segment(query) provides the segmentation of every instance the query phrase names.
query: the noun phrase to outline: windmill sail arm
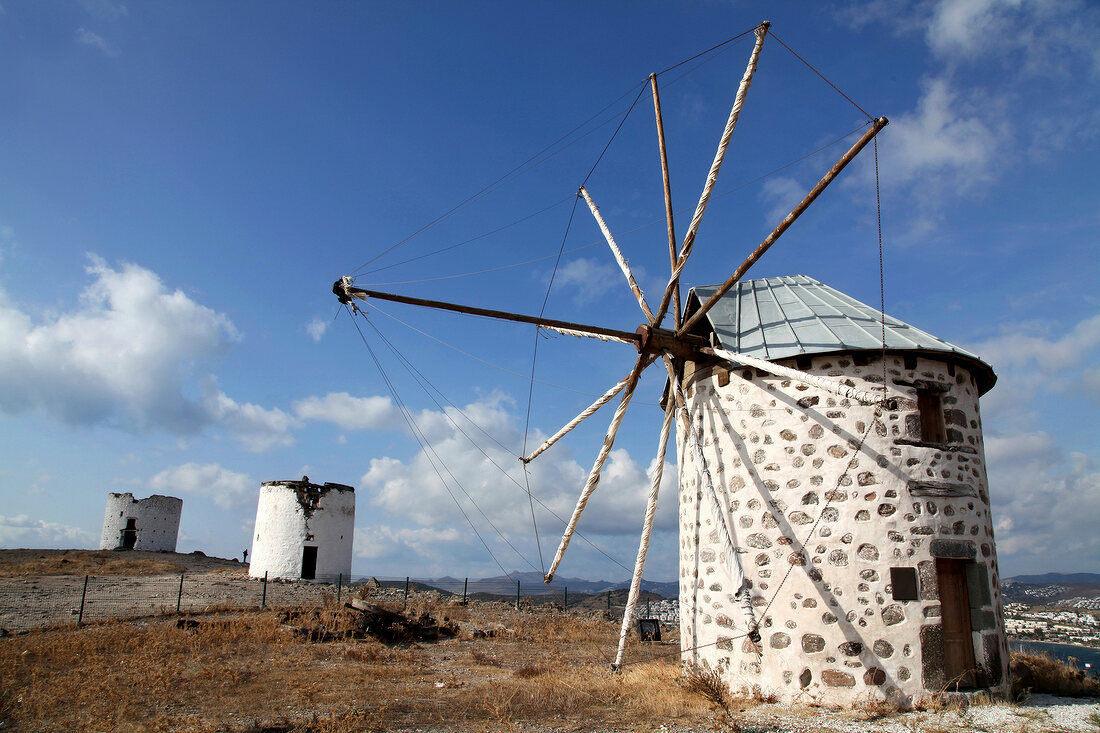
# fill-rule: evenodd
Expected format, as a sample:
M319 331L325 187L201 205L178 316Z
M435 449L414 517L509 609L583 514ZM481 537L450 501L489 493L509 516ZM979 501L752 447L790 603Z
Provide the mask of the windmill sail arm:
M723 349L706 347L701 350L702 352L736 364L748 366L779 376L794 380L826 391L839 396L854 399L866 404L878 404L883 400L883 394L856 389L836 380L783 366L772 362Z
M613 447L616 435L628 407L642 371L651 361L645 356L640 356L627 380L618 406L606 433L603 444L588 476L587 480L564 532L555 556L543 580L550 584L554 576L575 531L581 514L598 484L603 466Z
M701 220L705 212L732 136L736 126L754 75L756 71L760 55L770 24L765 22L756 28L756 40L738 90L701 195L684 240L681 250L673 267L671 277L661 300L656 317L658 322L663 319L693 246Z
M855 143L819 181L804 198L758 246L726 282L721 285L714 294L677 329L677 335L686 335L743 276L747 271L801 215L839 174L888 123L887 118L881 117L872 121L871 128Z
M655 324L654 316L625 258L617 244L599 210L586 188L582 186L579 191L589 207L615 258L644 314L650 322Z
M581 338L589 338L603 341L612 342L626 343L634 345L637 343L637 338L631 339L627 339L623 337L568 328L548 324L544 322L539 324L542 328L566 335Z
M620 632L619 642L613 669L621 668L628 632L633 624L640 586L650 542L662 479L668 440L676 409L674 404L669 403L660 433L656 463L651 482L651 486L646 508L636 561Z
M623 390L631 379L629 374L595 401L530 454L520 459L527 464L550 447L580 424L584 420L591 416Z
M439 301L368 290L351 286L348 278L344 277L334 283L333 291L342 303L350 303L351 299L366 300L371 298L502 320L532 324L575 335L634 344L638 342L639 336L634 332L513 313Z

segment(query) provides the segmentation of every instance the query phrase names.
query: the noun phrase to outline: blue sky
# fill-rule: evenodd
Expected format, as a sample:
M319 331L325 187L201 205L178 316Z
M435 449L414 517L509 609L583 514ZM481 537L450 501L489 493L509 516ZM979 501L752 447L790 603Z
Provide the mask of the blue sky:
M179 548L232 557L248 546L260 481L301 477L357 486L356 574L478 576L541 568L518 455L523 445L534 339L532 328L385 305L358 322L396 392L453 476L449 494L411 434L365 344L329 290L334 279L354 272L358 286L537 314L564 240L546 315L633 331L641 315L583 203L569 223L576 190L584 179L650 297L656 301L669 272L651 100L646 91L601 159L601 152L646 78L769 19L774 33L870 113L892 120L879 139L887 312L983 356L1001 378L982 406L1002 572L1100 571L1100 444L1094 413L1100 400L1099 136L1100 8L1088 2L964 0L827 4L723 3L224 3L0 2L0 332L0 547L91 547L96 545L107 491L172 494L185 499ZM854 139L864 116L770 38L684 280L703 285L723 280ZM873 158L868 150L750 273L754 278L803 272L873 305L879 297ZM621 580L632 563L659 423L660 376L648 371L580 531L603 551L575 541L561 575ZM751 47L751 35L660 76L678 230L684 232ZM539 344L527 442L533 446L627 373L634 360L627 346L548 335ZM530 485L547 508L567 517L610 415L601 414L531 465ZM670 465L647 577L670 580L676 573L674 465ZM540 507L535 516L548 561L562 524ZM389 348L391 344L437 392L433 400ZM493 552L491 556L456 506L456 499Z

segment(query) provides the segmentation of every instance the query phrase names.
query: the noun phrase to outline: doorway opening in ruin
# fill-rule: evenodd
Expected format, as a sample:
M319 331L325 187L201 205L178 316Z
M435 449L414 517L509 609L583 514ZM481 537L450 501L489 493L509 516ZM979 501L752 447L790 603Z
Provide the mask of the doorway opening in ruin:
M126 518L126 526L121 532L121 549L130 550L134 548L136 544L137 535L136 518Z
M949 688L956 689L974 688L976 682L975 670L976 664L972 637L971 614L966 567L970 562L958 559L936 558L937 581L941 606L941 617L944 652L944 672Z
M311 580L315 579L317 555L318 547L314 546L305 546L303 549L301 579Z

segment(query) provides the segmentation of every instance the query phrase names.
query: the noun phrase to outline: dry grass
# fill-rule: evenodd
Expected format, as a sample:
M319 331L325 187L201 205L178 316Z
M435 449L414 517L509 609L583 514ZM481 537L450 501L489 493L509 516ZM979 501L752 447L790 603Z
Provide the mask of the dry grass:
M134 557L135 553L120 554L110 551L92 551L72 550L62 552L40 553L36 551L9 551L5 562L0 563L0 576L108 575L141 576L176 574L184 572L185 568L177 563L158 558L154 553L146 557Z
M1035 654L1019 652L1013 652L1012 657L1013 679L1013 699L1021 699L1032 693L1041 693L1069 697L1100 697L1100 679L1086 674L1075 666L1059 660L1046 653Z
M371 640L312 643L288 630L285 616L272 611L201 617L197 626L179 629L171 619L60 629L0 640L0 722L5 730L50 731L249 731L329 733L414 727L498 730L523 721L569 720L593 730L630 721L682 722L707 725L715 722L707 698L681 684L677 646L631 644L625 671L612 674L607 663L617 635L617 623L550 612L516 612L499 603L456 608L425 599L415 610L438 618L464 616L461 637L434 643L387 646ZM339 629L351 626L355 615L333 604L288 618L291 624ZM500 628L491 638L472 638L469 631L478 628Z

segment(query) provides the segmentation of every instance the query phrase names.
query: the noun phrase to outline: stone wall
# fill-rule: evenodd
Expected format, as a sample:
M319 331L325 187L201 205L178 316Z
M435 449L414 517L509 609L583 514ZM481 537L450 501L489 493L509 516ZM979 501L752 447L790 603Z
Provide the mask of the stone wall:
M153 495L145 499L136 500L131 492L121 493L109 493L106 506L100 541L100 549L117 549L122 547L123 531L127 529L129 519L134 519L135 543L132 549L142 551L156 551L175 552L183 501L179 498L161 495Z
M869 699L894 698L906 703L945 687L936 557L966 560L973 645L980 684L996 686L1007 681L1008 650L1005 638L976 385L967 369L934 359L887 355L888 405L883 412L799 383L750 369L688 364L684 382L695 425L702 425L704 453L750 588L752 615L750 619L730 586L730 568L698 469L679 434L681 554L680 605L683 660L724 670L733 689L756 690L783 698L846 705ZM821 356L784 364L868 390L882 390L883 366L880 355ZM916 394L918 388L941 394L947 441L934 444L922 442ZM896 600L890 568L904 568L917 579L915 600ZM755 644L746 633L758 623L761 641Z
M268 481L261 485L254 532L249 573L251 577L264 577L265 572L270 579L301 579L304 546L317 546L316 578L350 578L354 529L355 496L353 487L337 484L317 485L304 481Z

